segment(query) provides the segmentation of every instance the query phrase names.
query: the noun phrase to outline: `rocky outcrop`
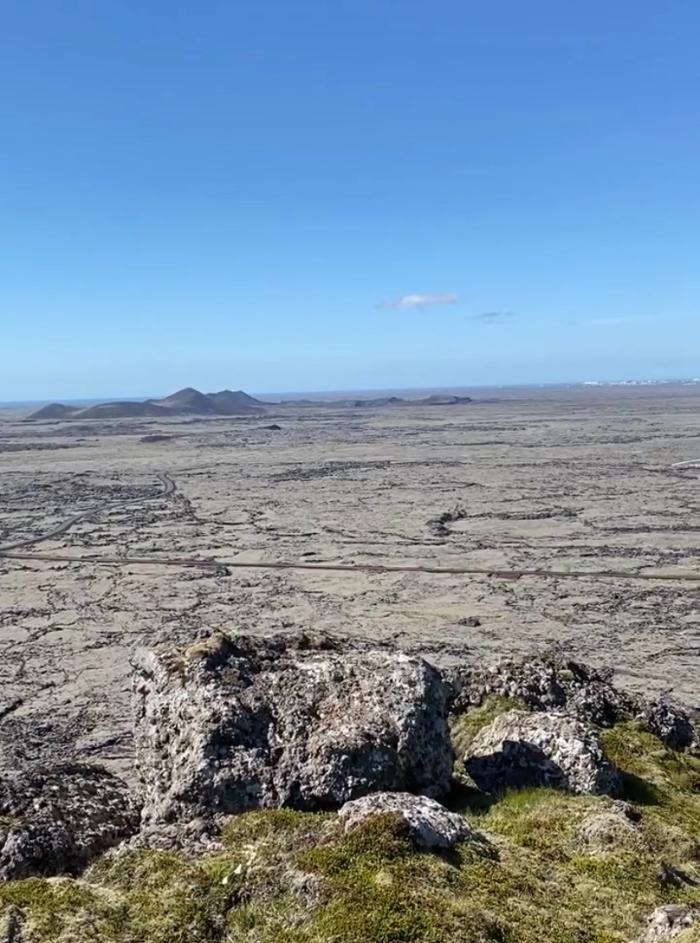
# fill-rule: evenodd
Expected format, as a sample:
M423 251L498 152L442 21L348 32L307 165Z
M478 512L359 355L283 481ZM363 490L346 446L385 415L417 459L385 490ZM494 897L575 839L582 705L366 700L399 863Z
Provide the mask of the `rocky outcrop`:
M390 813L400 816L407 827L409 836L417 847L428 849L451 849L459 842L468 841L487 846L486 839L479 833L461 816L451 812L432 798L404 793L381 792L346 803L339 812L339 819L345 833L351 832L372 816Z
M144 789L144 823L169 823L260 808L290 807L300 809L336 808L348 801L376 791L402 791L438 795L448 790L452 761L446 717L451 690L438 671L423 660L390 650L359 649L348 642L310 635L266 637L230 636L218 632L181 649L166 644L138 653L134 660L138 772Z
M38 875L77 874L94 858L134 833L138 826L138 811L131 801L126 784L105 770L81 764L71 764L20 774L0 780L0 881Z
M576 793L615 796L621 792L620 774L604 753L600 740L593 730L574 718L564 715L510 711L498 717L475 736L464 759L466 771L479 789L489 793L497 793L507 789L540 786L569 790Z
M677 937L684 931L691 927L696 926L700 918L700 908L683 905L668 905L656 909L649 918L646 931L635 943L664 943Z
M652 701L619 689L611 683L612 671L599 670L556 655L527 657L522 659L507 659L487 668L460 668L453 673L456 694L452 710L459 713L481 705L488 697L494 695L520 699L530 711L564 711L586 723L605 728L624 721L636 720L673 750L686 750L695 743L695 729L688 711L681 705L668 698Z

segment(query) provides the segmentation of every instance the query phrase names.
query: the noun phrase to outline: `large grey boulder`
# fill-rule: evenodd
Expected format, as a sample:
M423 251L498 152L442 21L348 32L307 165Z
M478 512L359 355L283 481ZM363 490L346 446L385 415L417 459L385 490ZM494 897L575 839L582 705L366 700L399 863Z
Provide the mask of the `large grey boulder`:
M93 859L132 834L138 829L138 810L132 802L127 785L104 769L83 764L68 764L51 768L21 773L0 780L0 881L40 875L77 874Z
M698 924L700 917L700 908L683 905L666 905L655 910L648 919L646 930L636 943L663 943L678 936L684 931Z
M265 638L215 633L185 648L163 644L135 655L135 682L137 767L144 791L144 823L167 823L261 808L291 807L301 809L336 808L351 799L377 791L406 791L437 795L448 789L453 764L446 717L451 690L438 671L424 661L395 651L362 648L326 637L279 635Z
M347 802L339 812L339 820L344 831L351 832L367 820L378 815L389 813L399 815L407 827L409 836L417 847L428 849L450 849L463 840L486 845L486 839L470 825L465 818L448 810L438 802L428 797L402 793L380 792Z
M636 720L646 729L657 736L671 749L684 750L694 745L696 740L695 728L688 709L668 697L652 700L621 690L612 684L612 671L594 668L556 654L504 659L489 667L462 667L452 670L455 688L454 711L458 714L479 706L491 695L520 699L530 711L562 711L595 726L605 728L624 721Z
M511 711L501 715L476 735L465 756L465 769L479 789L489 793L497 793L507 789L534 786L548 786L578 793L617 796L621 790L620 774L607 757L596 733L577 719L559 714Z

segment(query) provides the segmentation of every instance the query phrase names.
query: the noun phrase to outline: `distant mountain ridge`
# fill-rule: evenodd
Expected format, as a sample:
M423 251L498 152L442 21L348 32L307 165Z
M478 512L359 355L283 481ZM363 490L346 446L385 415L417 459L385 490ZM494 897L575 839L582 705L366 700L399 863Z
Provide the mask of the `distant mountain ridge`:
M166 417L180 415L207 415L224 416L264 414L263 403L241 390L235 391L226 390L205 394L189 386L162 399L141 401L118 401L101 403L82 409L57 403L49 404L30 415L28 419L104 419L150 417Z
M28 416L29 420L116 419L123 418L189 416L226 416L265 415L265 407L273 404L260 401L241 390L224 390L212 393L203 393L191 387L187 387L163 398L140 401L120 401L100 403L83 408L55 403L49 404ZM471 397L445 394L433 394L422 399L405 399L395 396L379 397L364 399L313 400L282 401L278 406L349 408L373 408L415 406L448 406L472 403Z

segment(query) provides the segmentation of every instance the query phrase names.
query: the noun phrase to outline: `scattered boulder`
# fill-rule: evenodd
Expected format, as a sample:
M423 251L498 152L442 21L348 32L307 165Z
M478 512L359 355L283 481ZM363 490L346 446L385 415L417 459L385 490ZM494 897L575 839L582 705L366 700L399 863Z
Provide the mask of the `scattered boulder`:
M463 617L458 620L458 625L465 627L477 628L483 625L479 617L473 616L469 616L467 617Z
M175 437L169 434L161 433L153 433L145 435L140 438L140 442L144 444L153 444L173 441Z
M457 671L455 679L458 692L453 709L460 711L479 706L491 695L518 698L532 711L565 710L580 717L583 721L604 727L610 726L622 719L628 719L636 713L637 702L634 697L614 688L610 682L611 672L607 673L555 655L503 660L490 667L473 669L468 668Z
M700 910L696 907L674 904L658 908L650 915L644 934L638 938L637 943L663 943L678 936L685 930L696 925L700 916Z
M642 817L638 810L628 803L621 801L614 801L608 806L593 809L583 818L574 835L574 842L578 851L583 850L593 855L618 850L635 842L639 836L639 828Z
M530 713L523 711L510 711L499 716L475 736L464 759L467 772L478 788L484 792L497 793L510 788L545 786L586 794L615 796L621 792L621 775L605 754L601 742L594 731L576 719L562 714Z
M636 720L673 750L689 749L696 741L695 727L687 709L669 698L652 701L618 689L611 682L613 670L601 670L555 655L504 660L488 668L460 668L452 673L456 693L453 709L457 714L479 706L491 695L518 698L532 711L563 711L597 727L607 728L624 721Z
M0 780L0 881L39 875L77 874L93 859L132 834L138 829L138 812L131 800L127 785L104 769L83 764L74 763L21 773Z
M322 636L281 634L265 638L214 633L187 647L175 648L168 642L134 656L137 768L144 789L144 823L169 823L262 808L290 807L300 809L336 808L348 801L376 791L406 791L438 796L449 788L452 765L447 719L451 688L436 669L423 660L390 650L360 649L348 642Z
M451 812L432 798L404 793L381 792L350 801L340 809L339 818L345 832L350 832L372 816L389 813L400 815L408 828L409 835L417 847L428 849L450 849L462 841L472 841L486 846L486 839L479 833L461 816Z
M642 710L638 719L647 730L657 736L671 749L681 751L689 749L695 744L696 738L695 727L686 708L671 698L665 697L656 701L648 702Z

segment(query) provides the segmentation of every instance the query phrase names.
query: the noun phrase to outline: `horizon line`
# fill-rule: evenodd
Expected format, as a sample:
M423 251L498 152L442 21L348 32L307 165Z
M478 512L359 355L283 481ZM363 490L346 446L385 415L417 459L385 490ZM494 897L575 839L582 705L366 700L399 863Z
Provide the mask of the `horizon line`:
M691 385L700 384L700 378L696 377L641 378L580 380L518 383L494 383L459 386L383 387L354 388L327 390L311 390L260 392L248 394L257 397L302 399L308 397L346 396L359 394L418 393L432 392L443 393L454 393L455 391L513 389L535 389L610 386L643 385ZM40 398L34 399L0 400L0 408L8 408L59 403L63 405L117 402L140 402L165 398L173 393L144 396L122 395L109 396Z

